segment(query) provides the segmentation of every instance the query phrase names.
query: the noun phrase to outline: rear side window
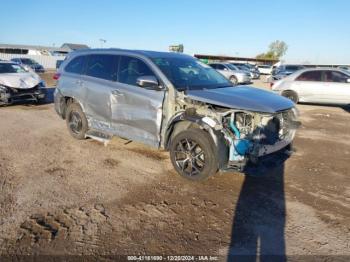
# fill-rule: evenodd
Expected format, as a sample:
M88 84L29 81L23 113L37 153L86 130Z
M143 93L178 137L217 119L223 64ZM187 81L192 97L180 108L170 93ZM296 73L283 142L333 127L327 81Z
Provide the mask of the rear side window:
M215 64L210 64L208 65L215 69L217 68L217 65Z
M321 77L322 73L321 71L310 71L302 73L299 77L296 78L296 81L321 81Z
M327 82L345 83L346 83L348 78L350 78L350 76L347 76L346 74L336 71L324 71L324 81Z
M86 56L81 56L74 58L71 62L70 61L66 67L65 66L65 71L70 73L81 74L82 74L84 69L86 60Z
M106 55L103 54L99 55L92 55L88 56L88 63L86 71L86 75L93 77L94 77L107 80L116 80L116 60L117 56L113 55Z
M136 86L137 85L136 81L138 77L143 76L155 76L155 75L148 65L141 60L137 58L125 56L121 56L120 64L119 65L118 82Z

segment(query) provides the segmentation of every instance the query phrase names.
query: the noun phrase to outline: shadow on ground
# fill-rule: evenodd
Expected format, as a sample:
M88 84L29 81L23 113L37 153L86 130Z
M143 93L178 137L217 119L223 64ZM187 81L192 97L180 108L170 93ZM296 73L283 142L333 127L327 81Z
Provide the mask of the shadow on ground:
M228 261L286 261L285 248L285 235L284 237L286 214L285 205L284 182L284 163L287 158L287 156L282 160L280 155L278 160L281 164L274 168L258 169L245 177L237 203L233 219L230 248L229 247Z

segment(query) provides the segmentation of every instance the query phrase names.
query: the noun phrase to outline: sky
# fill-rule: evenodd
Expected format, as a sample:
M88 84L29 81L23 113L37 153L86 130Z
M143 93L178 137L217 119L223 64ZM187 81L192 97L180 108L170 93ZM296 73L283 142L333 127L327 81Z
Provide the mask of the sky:
M167 51L170 44L184 44L185 53L193 54L231 55L245 57L255 57L258 53L266 52L270 43L275 40L285 41L289 47L283 59L287 62L300 63L327 63L350 64L350 0L342 0L239 0L108 0L0 0L1 17L0 32L0 43L9 44L25 44L54 46L60 46L65 42L86 44L92 47L101 47L100 39L108 40L102 47Z

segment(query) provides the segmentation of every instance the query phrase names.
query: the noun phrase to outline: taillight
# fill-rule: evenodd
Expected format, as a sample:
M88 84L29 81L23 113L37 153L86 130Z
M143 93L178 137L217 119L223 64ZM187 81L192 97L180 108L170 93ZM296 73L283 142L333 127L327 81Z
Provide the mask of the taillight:
M58 80L60 78L61 74L59 73L55 73L53 77L54 80Z

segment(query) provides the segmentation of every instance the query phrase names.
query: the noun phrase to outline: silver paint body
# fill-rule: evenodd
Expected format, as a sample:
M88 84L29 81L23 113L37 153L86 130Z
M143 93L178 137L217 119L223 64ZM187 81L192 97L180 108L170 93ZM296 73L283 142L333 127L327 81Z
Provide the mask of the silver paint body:
M182 54L163 53L148 51L136 51L113 49L97 49L93 50L83 50L72 53L62 65L58 71L61 75L55 93L55 109L62 117L61 102L66 97L75 99L80 105L88 120L89 129L99 131L128 139L138 141L159 148L166 148L168 129L181 121L184 125L176 125L173 132L178 132L189 126L184 117L185 108L196 108L197 115L203 119L210 118L209 122L216 123L212 126L206 126L217 146L220 142L220 137L213 133L223 129L222 124L223 117L238 112L246 112L255 116L257 125L262 124L266 120L285 111L292 110L295 105L290 100L270 92L248 87L231 87L208 90L196 90L178 91L151 59L151 57L186 56ZM94 78L89 76L69 73L64 71L66 65L78 55L103 54L132 56L140 59L147 64L159 80L162 89L156 90L150 90L136 86ZM291 130L288 136L278 144L261 148L258 154L262 155L274 152L289 144L294 138L295 130ZM222 110L218 111L212 109L212 105L222 106Z

